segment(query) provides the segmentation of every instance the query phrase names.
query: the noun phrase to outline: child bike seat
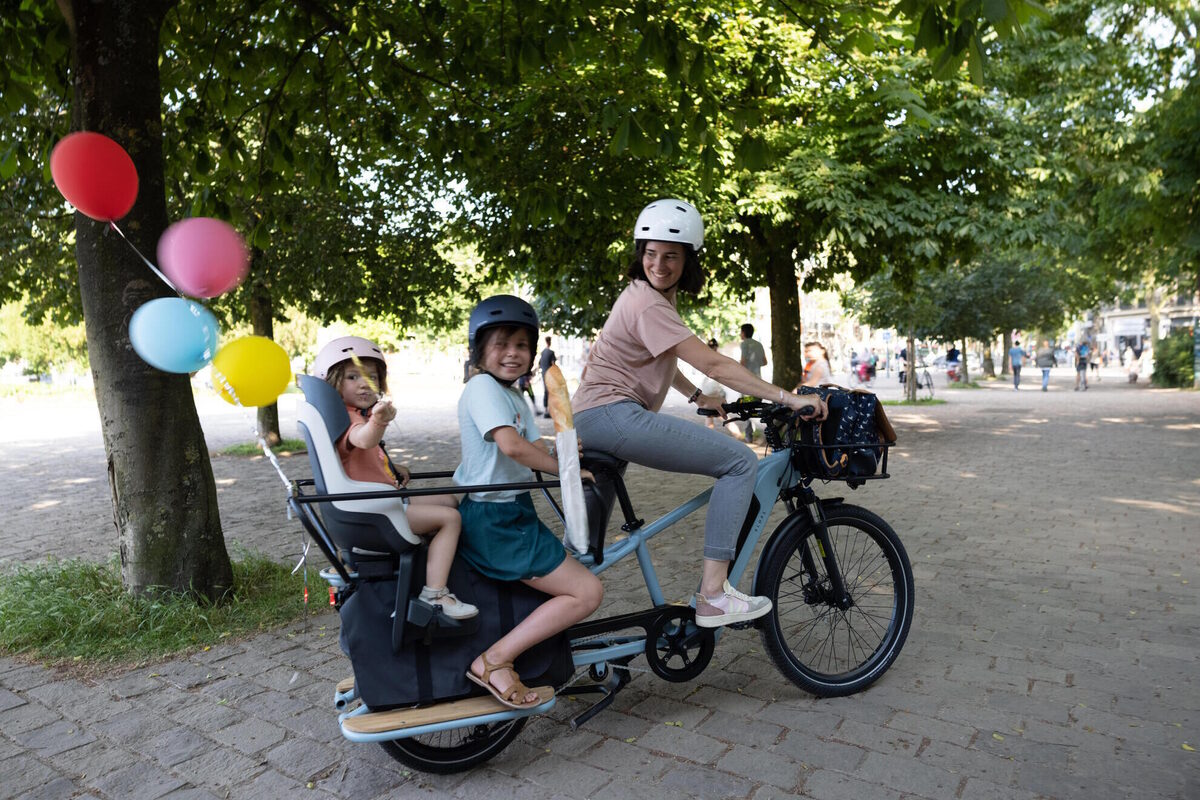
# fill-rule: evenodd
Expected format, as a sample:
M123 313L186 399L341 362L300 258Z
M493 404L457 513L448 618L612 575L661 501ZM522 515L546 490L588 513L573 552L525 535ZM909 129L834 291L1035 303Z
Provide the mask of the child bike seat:
M298 405L298 424L306 442L316 490L322 494L338 494L385 491L394 489L392 485L354 480L347 477L334 445L349 428L350 419L342 399L334 387L324 381L308 375L298 375L298 381L306 400ZM362 554L401 554L414 548L422 541L410 528L399 497L356 500L337 500L318 503L321 515L330 536L345 561L352 567Z

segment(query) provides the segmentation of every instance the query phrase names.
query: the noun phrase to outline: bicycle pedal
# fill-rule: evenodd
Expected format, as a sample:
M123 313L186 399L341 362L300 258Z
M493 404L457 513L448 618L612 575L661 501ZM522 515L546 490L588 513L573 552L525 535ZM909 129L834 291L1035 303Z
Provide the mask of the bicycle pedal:
M748 620L734 623L722 626L726 628L738 630L742 630L754 628L756 620Z

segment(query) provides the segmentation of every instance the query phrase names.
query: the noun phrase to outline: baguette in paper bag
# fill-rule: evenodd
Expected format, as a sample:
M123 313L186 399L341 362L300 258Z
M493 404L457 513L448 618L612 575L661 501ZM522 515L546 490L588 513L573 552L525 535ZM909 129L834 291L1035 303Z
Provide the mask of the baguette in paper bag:
M543 380L548 391L549 399L548 413L552 416L556 432L573 429L573 415L570 403L569 393L565 378L557 365L553 365L543 373Z
M586 509L582 487L577 435L574 429L569 393L565 379L557 365L552 365L542 376L549 394L549 410L556 429L556 447L559 464L559 479L564 514L565 530L564 543L576 553L584 554L588 553L589 539Z

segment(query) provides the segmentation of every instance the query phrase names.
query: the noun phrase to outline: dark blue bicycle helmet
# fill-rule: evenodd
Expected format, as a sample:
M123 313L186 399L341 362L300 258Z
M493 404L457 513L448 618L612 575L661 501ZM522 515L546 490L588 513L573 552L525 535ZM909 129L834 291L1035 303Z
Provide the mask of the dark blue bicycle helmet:
M471 362L475 363L477 359L476 346L479 334L488 328L498 326L519 326L530 330L531 347L537 348L539 325L537 314L531 305L523 299L509 295L497 295L483 300L471 312L469 319L468 342Z

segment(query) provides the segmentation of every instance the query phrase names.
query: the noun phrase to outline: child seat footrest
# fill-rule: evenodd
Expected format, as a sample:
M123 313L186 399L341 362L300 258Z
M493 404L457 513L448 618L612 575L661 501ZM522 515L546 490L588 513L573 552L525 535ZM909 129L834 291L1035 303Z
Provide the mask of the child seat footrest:
M368 713L347 717L340 723L346 731L359 734L377 734L472 717L512 710L489 695L427 706ZM540 705L552 699L555 693L552 686L541 686L530 689L538 694Z

